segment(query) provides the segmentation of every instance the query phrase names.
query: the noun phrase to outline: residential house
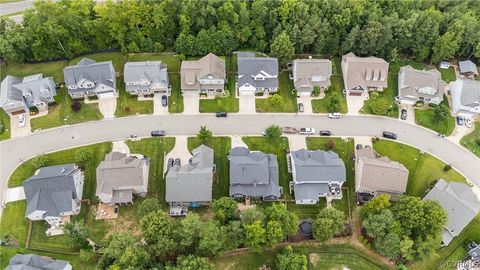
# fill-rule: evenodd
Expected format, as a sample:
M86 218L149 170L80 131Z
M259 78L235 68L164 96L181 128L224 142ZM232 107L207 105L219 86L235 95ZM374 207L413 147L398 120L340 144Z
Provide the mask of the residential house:
M300 149L289 154L293 178L295 197L296 204L316 204L321 196L330 199L341 199L343 195L341 189L346 180L346 172L345 165L342 159L334 151L325 151L317 150L315 151Z
M476 216L480 210L480 202L477 196L467 184L455 182L447 182L441 178L422 200L436 200L445 211L447 214L448 218L442 234L442 245L446 246L452 241L454 237L458 236L461 232Z
M8 265L4 270L72 270L72 265L68 261L60 260L55 260L51 258L47 257L40 256L35 254L17 254L11 258Z
M401 103L414 105L417 101L439 105L443 100L445 84L441 77L441 73L437 69L425 70L419 70L409 66L404 66L400 68L398 76L399 100Z
M116 73L113 66L112 61L97 62L88 58L83 58L75 65L64 68L64 80L69 94L74 98L82 98L86 96L111 97L117 96L116 87Z
M372 197L381 194L389 194L394 197L405 193L407 187L409 172L405 166L398 162L392 161L388 157L380 156L370 145L357 150L355 162L355 190L359 195L359 198L364 197L361 201L366 201ZM361 195L367 195L367 194L371 196L360 196Z
M452 100L453 113L456 114L468 116L476 115L480 115L480 81L468 79L457 79L455 82L451 83L451 87L450 89Z
M440 60L439 67L439 68L444 69L449 69L451 64L449 61L443 60L441 62Z
M132 95L145 95L157 93L168 95L170 95L170 90L167 66L160 61L146 61L144 62L127 62L124 67L124 77L125 89Z
M279 171L277 157L272 154L266 154L262 152L252 151L245 147L236 147L231 150L229 155L230 165L230 185L229 192L230 196L240 198L249 197L260 198L266 201L271 201L278 200L282 191L281 187L279 187Z
M313 91L315 86L317 86L325 90L331 85L330 78L332 74L332 62L327 59L298 59L293 61L292 74L295 88L298 96L311 95L312 91Z
M456 269L459 270L480 270L480 246L475 242L473 242L468 245L467 246L467 250L468 256L461 262L457 262L457 266Z
M479 246L476 242L472 242L472 243L468 245L468 254L470 258L471 259L478 264L480 263L480 244Z
M206 94L210 96L222 94L224 93L224 87L226 80L225 61L219 57L212 53L210 53L197 61L182 61L180 70L181 74L181 84L182 94Z
M467 77L472 77L472 78L479 75L479 73L476 64L470 60L459 61L459 73Z
M23 113L29 112L29 107L36 107L40 111L48 111L48 104L54 102L54 98L56 95L56 85L52 77L48 77L44 78L42 73L21 78L7 75L1 84L0 93L0 105L9 116L17 115Z
M133 194L142 197L146 196L148 190L149 170L150 163L148 158L140 158L136 156L130 156L125 153L117 152L111 152L105 156L105 160L100 163L96 170L96 179L97 183L96 188L96 195L102 203L111 204L133 203Z
M238 80L237 84L238 94L249 94L251 95L261 93L272 93L277 92L278 86L278 71L279 73L278 61L276 58L264 57L256 57L254 53L247 53L243 52L237 54L238 72Z
M343 55L341 64L343 75L345 89L348 95L363 95L370 91L383 91L388 85L388 75L389 63L383 59L371 56L369 57L358 57L354 54L350 52L349 54Z
M84 173L74 164L59 165L40 168L35 175L23 182L23 186L27 202L25 217L33 221L44 220L50 225L47 235L50 231L59 230L64 221L69 220L69 216L78 214L80 211L84 180Z
M192 150L192 156L187 164L183 166L175 165L169 169L166 175L166 202L170 204L170 215L175 216L182 216L186 214L189 206L194 207L209 204L212 200L212 180L215 169L214 160L214 150L207 146L202 145Z

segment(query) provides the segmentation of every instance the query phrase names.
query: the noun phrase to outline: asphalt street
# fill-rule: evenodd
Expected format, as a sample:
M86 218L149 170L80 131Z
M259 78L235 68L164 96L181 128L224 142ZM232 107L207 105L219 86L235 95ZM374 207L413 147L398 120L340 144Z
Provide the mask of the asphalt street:
M175 114L166 116L158 115L136 116L89 122L42 131L23 137L0 142L0 202L3 203L8 179L13 170L25 160L39 154L89 144L105 141L121 140L133 134L140 137L148 136L152 130L165 129L168 135L196 135L200 127L204 125L216 135L259 135L268 125L275 124L280 126L305 127L314 127L317 131L327 129L333 132L334 136L381 136L382 131L387 130L397 133L398 141L409 144L433 155L450 164L478 187L480 187L480 160L466 149L444 138L429 130L400 120L382 117L368 116L345 116L341 119L330 119L326 116L312 115L280 114L230 115L226 118L217 118L212 114L190 115Z
M9 3L0 4L0 15L5 15L20 12L32 7L33 7L34 0L24 0L26 1L22 1Z

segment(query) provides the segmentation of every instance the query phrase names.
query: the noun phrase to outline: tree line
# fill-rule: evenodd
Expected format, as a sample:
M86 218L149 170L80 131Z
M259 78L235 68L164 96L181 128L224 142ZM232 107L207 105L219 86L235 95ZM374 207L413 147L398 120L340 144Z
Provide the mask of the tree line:
M25 11L23 26L6 19L0 19L0 57L13 62L38 61L72 57L91 51L109 49L120 49L122 53L175 51L185 55L203 55L209 52L227 54L239 49L249 49L262 52L281 49L280 56L287 56L293 53L313 53L327 56L340 55L350 51L360 55L374 55L392 60L402 55L421 61L429 60L434 62L455 57L480 57L480 6L476 0L458 1L425 0L413 1L380 0L364 1L312 0L254 0L250 1L220 0L197 1L189 0L173 0L151 1L143 0L107 1L97 5L94 0L62 0L57 2L45 1L35 1L33 9Z

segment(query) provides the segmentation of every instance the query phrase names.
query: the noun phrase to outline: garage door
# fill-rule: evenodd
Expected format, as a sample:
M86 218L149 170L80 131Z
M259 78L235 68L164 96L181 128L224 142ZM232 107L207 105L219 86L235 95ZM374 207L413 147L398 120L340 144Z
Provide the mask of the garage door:
M101 93L97 93L98 97L100 98L104 98L115 97L114 93L112 92L105 92Z

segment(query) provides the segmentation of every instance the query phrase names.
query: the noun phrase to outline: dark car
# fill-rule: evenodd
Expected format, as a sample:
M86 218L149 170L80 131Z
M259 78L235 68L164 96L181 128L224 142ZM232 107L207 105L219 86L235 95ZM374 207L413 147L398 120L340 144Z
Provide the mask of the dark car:
M216 112L216 117L227 117L227 112Z
M362 144L357 144L356 146L356 150L359 150L363 148Z
M167 162L167 170L174 166L174 159L173 158L169 158Z
M298 111L301 113L305 112L304 111L304 107L303 103L299 103L298 106Z
M387 131L384 131L383 133L383 137L386 138L394 140L397 139L397 135L395 133Z
M165 130L154 130L156 131L152 131L151 134L152 137L161 136L165 136L166 132Z
M407 111L404 109L402 109L401 112L401 118L402 120L406 120L407 118Z
M180 158L175 158L174 163L174 165L176 165L180 166L181 165L181 161Z
M162 106L164 107L168 106L168 97L166 95L162 95Z
M321 130L319 134L322 136L331 136L332 135L331 131L327 130Z
M464 118L460 116L458 116L456 117L457 123L459 126L463 126L464 124Z

